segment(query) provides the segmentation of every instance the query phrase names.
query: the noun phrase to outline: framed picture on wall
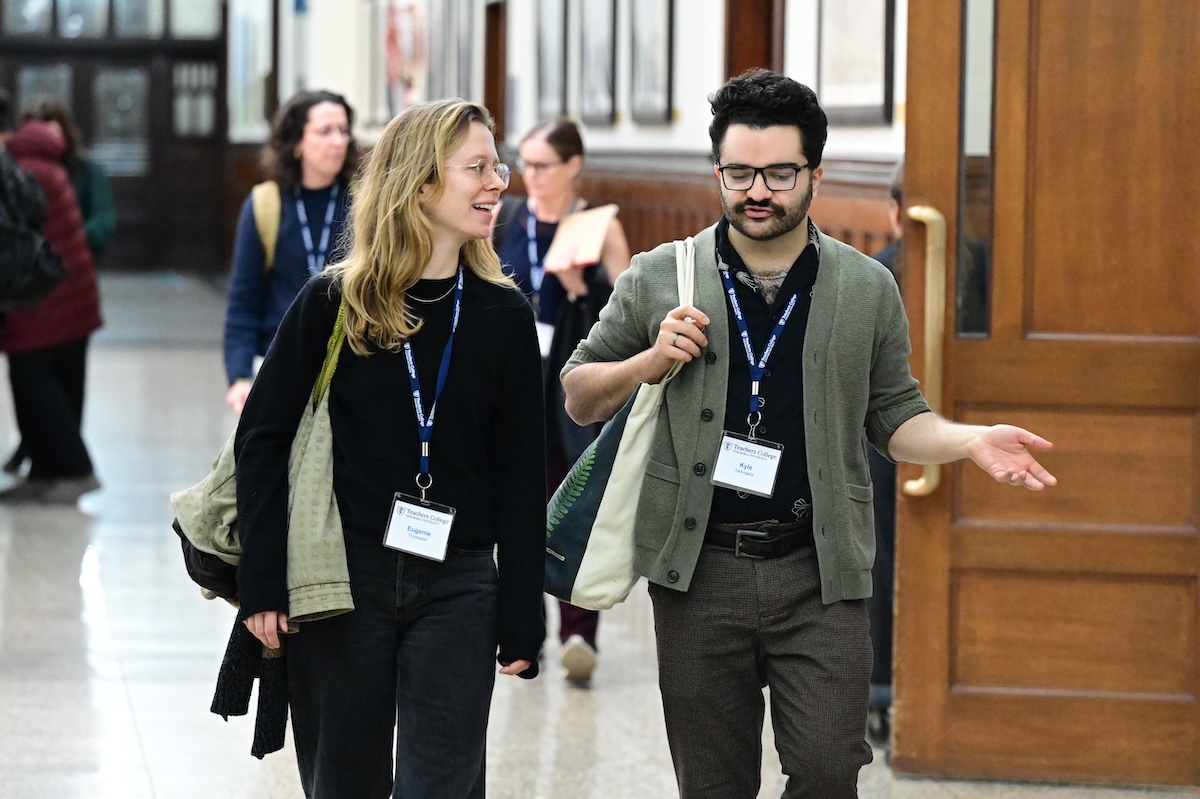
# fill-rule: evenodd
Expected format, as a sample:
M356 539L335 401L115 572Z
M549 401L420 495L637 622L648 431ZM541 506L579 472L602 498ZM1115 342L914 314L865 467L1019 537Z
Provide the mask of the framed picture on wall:
M566 116L566 13L565 0L538 0L538 117L545 120Z
M456 7L456 60L457 96L464 98L470 98L474 96L472 89L473 55L473 27L472 0L457 0Z
M673 0L638 0L631 4L632 50L632 68L631 115L635 121L650 124L667 124L672 120Z
M854 125L891 125L893 112L894 31L894 0L821 0L818 25L818 96L831 124Z
M377 38L371 42L372 54L372 98L368 114L364 120L371 124L383 125L408 107L425 100L427 96L428 68L428 30L426 24L427 0L376 0L373 12Z
M447 33L449 22L446 4L439 1L429 2L427 11L428 47L427 56L429 67L426 72L427 98L431 100L440 99L454 94L447 68Z
M581 116L585 123L596 125L612 125L615 121L615 82L616 0L591 0L582 4L581 81Z

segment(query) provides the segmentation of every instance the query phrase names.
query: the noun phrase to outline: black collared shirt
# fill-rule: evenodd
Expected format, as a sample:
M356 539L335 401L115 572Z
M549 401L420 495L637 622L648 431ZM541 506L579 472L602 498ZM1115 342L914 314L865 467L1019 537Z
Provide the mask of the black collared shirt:
M799 296L794 309L769 360L760 389L762 420L756 436L783 445L783 454L772 498L738 494L734 489L715 488L709 523L741 523L765 521L794 522L811 513L811 489L806 467L803 395L803 348L812 295L819 264L819 251L813 224L810 220L810 240L790 269L773 304L769 304L738 275L749 271L729 240L729 221L722 217L716 230L718 260L729 269L747 324L755 357L760 357L783 310L793 295ZM750 391L750 368L731 306L727 301L729 376L726 392L725 430L747 435Z

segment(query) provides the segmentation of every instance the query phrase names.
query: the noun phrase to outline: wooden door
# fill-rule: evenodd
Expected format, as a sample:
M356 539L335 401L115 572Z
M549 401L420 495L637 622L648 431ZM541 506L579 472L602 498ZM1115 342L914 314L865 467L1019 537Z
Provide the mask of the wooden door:
M1006 0L994 3L994 88L989 155L963 157L963 2L909 0L906 205L937 209L946 218L948 264L944 268L947 301L934 308L926 300L927 225L910 220L906 228L906 300L912 322L915 372L928 387L942 370L942 413L964 422L1010 422L1030 428L1056 443L1043 462L1061 479L1058 487L1039 494L998 485L971 464L942 468L940 485L927 496L901 494L898 509L895 685L893 766L899 772L1019 779L1123 783L1200 784L1200 627L1198 505L1200 458L1200 164L1193 141L1200 128L1200 4L1165 0ZM988 318L980 334L963 334L958 289L979 259L987 259ZM931 346L923 331L927 312L945 327ZM904 466L900 483L920 476L918 467Z

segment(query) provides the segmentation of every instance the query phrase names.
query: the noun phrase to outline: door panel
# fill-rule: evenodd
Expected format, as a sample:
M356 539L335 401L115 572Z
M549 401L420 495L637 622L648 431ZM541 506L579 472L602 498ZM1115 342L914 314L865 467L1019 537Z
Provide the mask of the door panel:
M1100 3L1093 13L1081 13L1078 4L1061 0L1032 2L1028 29L1013 20L1010 39L1028 42L1030 64L1025 101L1029 114L1021 134L1028 147L1024 179L1029 204L1024 256L1029 266L1025 289L1030 332L1111 334L1137 336L1197 336L1200 332L1195 270L1200 253L1195 214L1200 200L1200 183L1196 181L1194 141L1181 131L1195 131L1200 123L1195 74L1200 18L1196 3Z
M1191 664L1181 654L1188 646L1196 623L1192 580L1186 577L1175 578L1086 575L1073 570L1034 572L958 568L952 585L951 636L956 644L951 663L951 690L992 692L1000 690L1150 695L1190 699L1192 684Z
M898 504L894 752L896 771L999 778L1134 783L1200 783L1200 627L1198 497L1200 462L1200 241L1195 222L1200 204L1200 171L1180 130L1200 129L1194 65L1200 57L1200 6L1165 0L1097 0L1085 11L1067 0L1006 0L995 9L994 94L989 154L963 153L963 38L929 32L964 30L963 8L937 0L910 0L906 202L937 207L946 217L949 242L991 233L987 272L989 328L986 337L958 335L958 308L925 308L924 229L913 224L906 231L906 301L915 332L927 312L946 316L943 397L945 415L969 423L1011 422L1034 430L1056 443L1042 461L1061 479L1058 487L1038 494L1001 486L970 464L947 468L940 488L927 498L902 496ZM970 249L948 247L947 296L956 297ZM928 375L924 343L914 335L914 373ZM901 480L919 474L906 465Z

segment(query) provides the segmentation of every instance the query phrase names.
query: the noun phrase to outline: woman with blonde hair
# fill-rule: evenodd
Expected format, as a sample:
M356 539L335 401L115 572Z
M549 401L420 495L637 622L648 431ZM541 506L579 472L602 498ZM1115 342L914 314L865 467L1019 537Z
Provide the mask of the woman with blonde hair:
M243 555L238 570L240 617L263 645L277 649L289 624L286 558L289 449L341 306L346 337L328 394L334 445L334 488L343 525L354 611L302 625L288 640L286 654L292 725L302 783L309 799L378 796L483 798L484 754L489 706L496 672L532 679L545 630L542 615L544 525L544 423L539 354L532 309L501 267L488 241L491 215L510 174L498 159L487 109L457 99L416 105L392 120L370 153L351 211L350 254L307 284L285 316L244 407L235 443Z

